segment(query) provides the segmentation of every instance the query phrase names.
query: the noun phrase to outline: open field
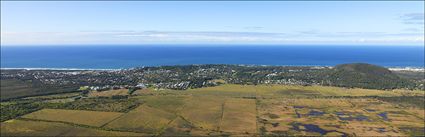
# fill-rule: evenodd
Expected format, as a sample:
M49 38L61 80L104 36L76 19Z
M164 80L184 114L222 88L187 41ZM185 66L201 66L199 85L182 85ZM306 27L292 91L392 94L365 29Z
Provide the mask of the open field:
M228 84L220 86L202 88L198 89L191 89L187 91L194 94L199 93L203 95L215 95L219 96L242 97L254 96L275 97L301 97L332 96L350 96L354 97L363 96L404 96L419 96L424 95L424 91L414 90L416 91L402 90L394 90L388 91L368 89L350 88L331 87L323 86L310 86L288 85L243 85Z
M181 112L181 116L185 118L190 122L194 124L197 127L204 130L213 131L217 131L219 128L219 126L221 119L223 111L223 107L225 99L224 98L210 97L193 97L192 99L187 101L185 106Z
M144 104L150 107L158 109L172 113L176 113L180 111L183 107L187 100L191 98L187 96L144 96L139 98L145 102Z
M126 89L118 89L116 90L99 91L91 91L88 93L88 97L110 97L116 95L129 95L128 92L128 90Z
M12 120L11 120L6 122L1 123L1 136L145 136L146 134L139 133L125 132L108 131L97 129L78 127L61 123L60 123L37 121Z
M170 122L176 117L174 114L161 110L157 109L144 105L142 105L119 118L106 125L107 128L116 129L126 131L143 132L153 134L157 134Z
M23 116L23 118L40 120L55 121L66 122L85 125L94 126L99 127L116 118L123 114L124 113L112 112L105 112L93 111L75 110L71 110L51 109L43 109Z
M226 84L221 86L193 89L183 91L169 90L157 90L147 89L138 91L127 99L117 99L92 97L73 101L62 104L58 102L53 103L48 101L64 97L72 97L73 93L47 97L39 96L47 100L39 105L42 109L45 103L49 107L53 106L74 110L52 109L43 109L16 118L2 123L1 135L25 135L58 136L62 135L77 136L97 135L101 136L112 135L110 136L155 135L170 136L174 135L187 136L225 135L246 136L264 135L315 136L424 136L424 122L425 114L423 104L424 91L395 90L391 91L314 86L260 85L236 85ZM2 107L12 106L20 102L2 102Z
M223 110L224 108L224 110L220 126L220 130L226 132L232 133L237 135L244 134L256 134L256 103L254 99L229 99L225 102Z

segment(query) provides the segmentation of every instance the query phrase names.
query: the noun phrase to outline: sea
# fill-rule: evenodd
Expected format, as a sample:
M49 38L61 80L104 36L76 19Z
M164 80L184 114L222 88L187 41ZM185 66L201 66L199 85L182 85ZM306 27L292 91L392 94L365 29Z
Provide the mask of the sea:
M127 69L136 67L157 66L177 65L200 64L226 64L249 65L290 66L333 66L338 64L351 63L368 63L388 67L399 67L424 68L424 46L378 46L334 45L330 46L322 45L221 45L66 45L51 45L47 46L1 46L1 69L20 68L61 69Z

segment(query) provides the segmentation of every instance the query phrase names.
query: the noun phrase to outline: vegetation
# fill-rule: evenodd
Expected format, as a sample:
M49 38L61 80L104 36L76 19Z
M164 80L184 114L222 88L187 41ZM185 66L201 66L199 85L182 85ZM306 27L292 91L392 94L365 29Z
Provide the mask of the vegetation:
M55 121L66 122L85 125L99 127L116 118L123 114L124 113L112 112L88 111L82 110L74 110L54 109L43 109L26 115L21 118L49 121Z
M117 129L125 131L142 132L152 134L159 134L160 131L172 120L176 117L176 116L171 113L167 112L157 109L149 107L145 105L142 105L134 110L129 112L125 114L121 117L117 119L106 125L107 128Z
M64 109L83 110L99 111L116 112L127 112L132 109L137 107L138 106L143 103L143 102L136 99L130 99L119 97L115 97L119 99L114 99L114 97L109 98L102 97L104 98L86 98L78 100L71 102L56 104L51 103L46 106L46 108Z
M62 123L52 122L37 121L23 120L12 120L5 122L1 123L0 130L1 136L145 136L148 134L128 132L116 131L109 131L93 128L88 128L80 127Z
M386 89L407 88L411 88L415 86L415 84L405 79L400 78L399 76L393 73L389 70L385 68L369 64L358 63L354 64L344 64L336 66L330 75L328 79L331 81L330 85L346 87L353 87L373 89Z
M220 124L220 129L221 131L239 135L248 134L254 135L257 133L256 128L256 104L255 100L251 99L227 99L224 104L223 107L223 113L222 118Z
M170 135L193 136L254 136L258 135L271 136L407 136L418 136L423 135L425 112L423 104L424 91L416 90L384 90L319 86L265 84L249 85L226 84L218 86L183 90L155 90L151 88L136 91L130 96L126 90L122 90L125 95L117 94L122 91L103 91L106 96L89 96L85 97L80 94L70 93L23 98L1 102L2 111L1 136L26 136L30 135L49 136L165 136Z
M25 97L45 95L62 93L73 92L77 92L78 87L72 86L45 86L36 81L32 80L28 80L8 79L1 79L0 82L0 101L6 101L12 99Z
M296 85L307 86L311 85L334 86L352 88L381 89L389 90L394 89L400 89L421 90L425 89L423 72L407 71L391 71L386 68L369 64L357 63L337 65L333 68L327 67L306 67L284 66L252 66L230 65L196 65L174 66L149 67L112 71L92 71L62 70L2 70L1 77L1 100L7 101L7 100L20 98L37 95L42 95L55 94L69 92L87 92L87 90L95 90L100 92L96 93L89 92L88 96L111 96L107 94L132 95L136 89L148 87L156 89L165 89L182 90L216 86L226 83L230 84L249 85L274 84L285 85Z
M21 116L38 110L42 108L40 104L38 103L30 103L24 102L26 103L1 103L0 106L1 122Z
M395 104L408 107L416 107L421 108L425 106L425 100L424 96L394 96L390 97L376 97L376 99Z

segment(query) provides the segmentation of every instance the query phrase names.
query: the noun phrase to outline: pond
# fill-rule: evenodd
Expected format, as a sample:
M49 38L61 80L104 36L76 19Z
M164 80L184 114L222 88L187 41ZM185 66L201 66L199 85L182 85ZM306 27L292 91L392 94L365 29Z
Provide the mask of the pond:
M325 112L313 110L310 110L308 114L308 116L321 116L325 114Z
M337 112L335 113L340 120L349 121L357 120L358 121L370 121L367 116L360 114L353 116L352 115L352 114L341 112Z
M386 112L383 112L376 114L381 117L382 118L384 119L382 120L389 121L387 114L389 113Z
M292 122L294 123L291 123L293 130L300 131L313 132L320 133L322 135L326 135L327 133L336 132L341 133L343 137L347 136L347 134L339 131L333 130L326 130L321 128L317 125L311 124L304 124L296 122ZM305 129L301 129L300 126L303 126L304 128Z

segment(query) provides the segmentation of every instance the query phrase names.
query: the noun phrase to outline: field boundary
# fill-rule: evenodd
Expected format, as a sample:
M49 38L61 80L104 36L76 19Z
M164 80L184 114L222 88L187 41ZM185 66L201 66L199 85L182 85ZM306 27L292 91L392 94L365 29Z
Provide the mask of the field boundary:
M124 113L119 116L111 120L100 126L98 127L102 128L108 124L118 119L119 118L120 118L127 113Z
M221 129L222 123L224 117L225 105L226 101L227 103L227 99L222 103L221 108L221 116L220 121L218 125L218 129L217 129L220 133Z
M193 127L193 123L190 122L183 118L184 117L179 114L181 110L182 111L186 105L185 103L184 105L183 105L176 109L177 110L179 111L175 111L173 114L175 115L175 118L171 120L167 123L168 124L164 126L157 135L160 136L162 135L172 122L173 122L178 118L180 117L181 118L185 121L186 121L192 125Z
M73 126L75 127L86 128L100 130L106 131L123 132L127 132L138 133L147 134L143 132L131 131L118 130L110 128L97 127L93 126L79 124L68 122L59 121L43 120L27 118L17 118L17 120L30 121L36 121L45 122L56 123L60 123Z

